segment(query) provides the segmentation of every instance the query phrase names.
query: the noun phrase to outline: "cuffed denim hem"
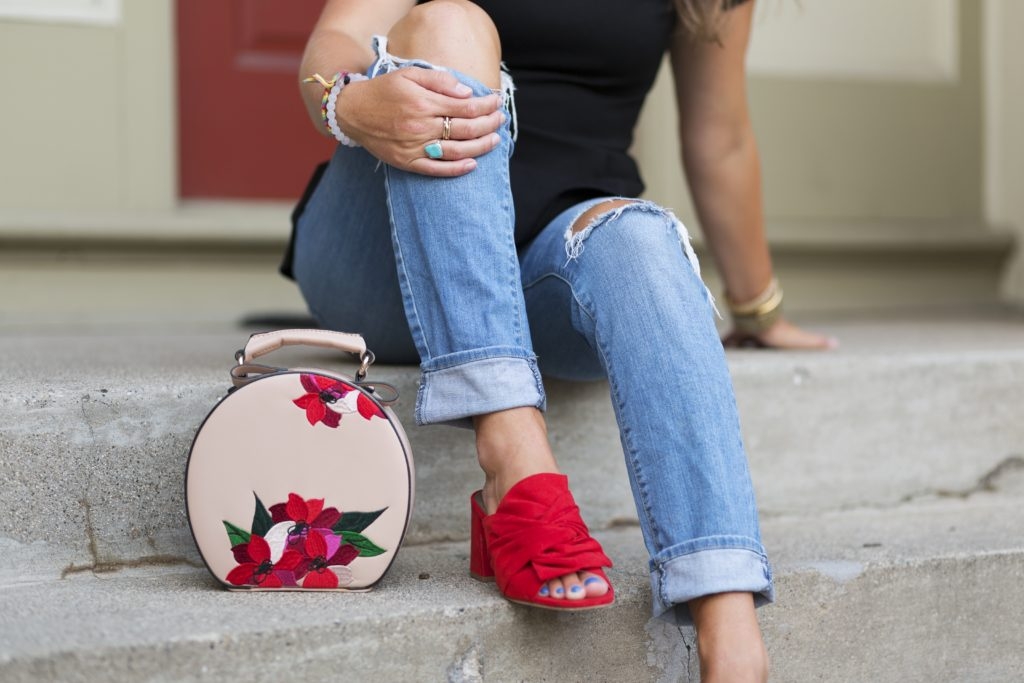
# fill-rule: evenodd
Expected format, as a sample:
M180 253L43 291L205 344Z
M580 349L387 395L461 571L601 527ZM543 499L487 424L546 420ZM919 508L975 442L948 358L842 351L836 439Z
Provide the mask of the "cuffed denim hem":
M756 608L775 601L775 594L771 569L762 546L756 540L742 536L714 536L694 540L659 553L650 563L653 601L653 616L678 626L691 626L693 622L688 605L689 600L709 595L728 592L747 592L753 594Z
M416 422L421 425L443 423L464 427L472 427L472 416L513 408L530 406L545 410L546 400L543 385L535 356L522 349L510 347L490 347L459 352L432 359L421 366L422 374L415 413Z

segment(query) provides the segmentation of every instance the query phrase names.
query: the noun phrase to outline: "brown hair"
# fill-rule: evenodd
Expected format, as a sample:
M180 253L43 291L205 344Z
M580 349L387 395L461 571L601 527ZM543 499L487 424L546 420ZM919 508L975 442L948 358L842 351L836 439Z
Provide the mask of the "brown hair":
M719 38L719 30L725 9L736 4L735 0L675 0L675 4L681 29L692 39L701 41L718 42Z

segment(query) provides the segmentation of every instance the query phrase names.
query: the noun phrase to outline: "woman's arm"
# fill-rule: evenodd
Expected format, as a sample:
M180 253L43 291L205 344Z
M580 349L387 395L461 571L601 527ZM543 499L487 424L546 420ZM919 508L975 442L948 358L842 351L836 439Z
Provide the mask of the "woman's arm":
M731 301L741 303L755 300L772 282L772 265L765 235L759 154L748 110L745 61L751 26L753 2L746 2L725 13L719 34L720 42L693 40L680 32L673 41L671 56L675 81L683 164L701 226ZM833 341L822 336L804 331L780 319L774 326L757 335L761 342L771 346L788 347L829 347Z
M494 133L502 123L502 98L496 95L477 97L452 74L439 70L408 68L347 85L337 99L336 116L341 130L379 159L397 168L435 176L453 176L468 173L475 168L475 157L490 151L496 143ZM375 34L386 35L414 9L415 0L328 0L307 43L299 74L300 81L316 73L329 80L338 71L365 72L374 59L370 41ZM326 135L321 116L322 85L315 82L299 85L306 107L318 131ZM444 117L456 120L444 160L427 159L423 145L440 134Z
M314 73L319 73L328 79L340 70L362 73L370 66L374 57L371 47L371 39L374 34L384 35L416 4L414 0L327 0L319 18L307 42L300 69L300 80ZM301 92L309 114L319 132L329 136L321 121L321 104L322 90L317 83L301 84Z

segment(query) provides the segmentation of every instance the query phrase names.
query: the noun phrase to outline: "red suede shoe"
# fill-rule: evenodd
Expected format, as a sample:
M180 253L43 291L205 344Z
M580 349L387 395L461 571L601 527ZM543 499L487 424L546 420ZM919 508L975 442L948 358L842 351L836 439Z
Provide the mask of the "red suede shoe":
M514 603L567 611L574 611L609 606L614 600L614 590L601 568L613 566L598 542L590 536L568 487L566 475L545 473L527 477L512 487L505 495L494 514L487 516L482 505L482 494L478 491L471 496L471 529L470 572L473 577L484 581L495 580L504 597ZM608 593L599 597L576 599L546 597L537 593L545 583L566 574L587 571L601 577L609 586Z

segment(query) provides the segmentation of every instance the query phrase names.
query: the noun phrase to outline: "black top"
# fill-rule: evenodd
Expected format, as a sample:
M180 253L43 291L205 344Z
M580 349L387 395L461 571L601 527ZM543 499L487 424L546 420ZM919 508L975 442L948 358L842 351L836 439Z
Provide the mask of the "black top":
M511 165L511 182L516 214L516 243L529 242L553 217L582 200L605 195L637 196L645 189L635 163L628 153L641 107L652 85L676 24L673 0L475 0L493 19L502 43L503 58L515 82L519 134Z

